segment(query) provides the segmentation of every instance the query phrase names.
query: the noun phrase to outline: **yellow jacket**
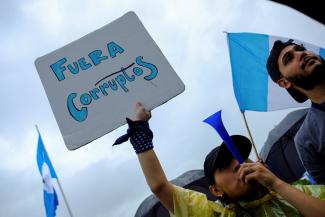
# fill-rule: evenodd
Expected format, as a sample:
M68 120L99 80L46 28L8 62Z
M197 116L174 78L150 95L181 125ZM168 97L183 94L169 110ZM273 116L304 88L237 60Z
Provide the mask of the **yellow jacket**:
M171 217L282 217L286 216L291 217L301 217L302 215L291 205L275 192L271 192L260 199L248 202L238 202L238 204L230 204L229 206L225 207L217 201L215 202L207 200L207 198L205 194L195 191L179 187L174 185L173 199L174 201L174 214L170 213ZM325 200L325 185L292 185L295 187L309 195L321 199Z

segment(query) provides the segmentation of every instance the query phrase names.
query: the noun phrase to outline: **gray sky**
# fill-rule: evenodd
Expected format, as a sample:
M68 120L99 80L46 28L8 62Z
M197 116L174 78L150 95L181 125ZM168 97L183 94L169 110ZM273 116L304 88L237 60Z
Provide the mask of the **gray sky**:
M37 134L34 125L38 124L46 147L66 194L75 217L133 216L138 206L150 193L131 145L127 143L113 149L111 145L115 139L126 131L125 126L118 129L75 151L68 151L65 146L34 65L35 59L87 34L103 26L131 10L136 12L151 35L185 84L186 88L185 92L153 111L153 117L150 122L154 135L155 149L169 179L173 179L189 169L201 169L204 157L209 150L220 144L221 140L212 128L202 122L206 117L223 108L223 120L230 134L247 134L233 92L226 36L222 31L237 32L255 32L295 38L324 47L325 27L309 18L287 7L263 0L213 0L209 1L195 0L173 0L145 1L141 0L105 1L22 0L4 1L0 9L0 26L2 30L0 37L1 56L0 103L1 109L0 140L0 216L12 217L29 216L45 216L43 201L43 189L41 177L37 169L36 158ZM247 112L247 117L259 151L269 132L290 110L269 113ZM59 205L56 216L68 216L63 200L59 193Z

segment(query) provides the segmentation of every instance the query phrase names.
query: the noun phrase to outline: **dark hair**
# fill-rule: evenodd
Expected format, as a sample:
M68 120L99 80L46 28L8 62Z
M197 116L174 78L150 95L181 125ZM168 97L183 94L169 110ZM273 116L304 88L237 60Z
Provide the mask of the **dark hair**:
M283 42L279 40L275 41L272 49L268 58L267 63L267 69L270 76L273 81L276 82L282 77L282 75L279 69L278 63L278 59L281 52L287 46L295 44L294 42L293 44L293 39L289 39L287 42Z

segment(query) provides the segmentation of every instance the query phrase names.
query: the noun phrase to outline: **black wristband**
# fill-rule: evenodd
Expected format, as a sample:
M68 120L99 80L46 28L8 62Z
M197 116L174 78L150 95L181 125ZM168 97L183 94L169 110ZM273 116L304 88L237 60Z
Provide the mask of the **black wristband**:
M153 149L152 137L152 133L150 129L148 128L145 130L141 129L135 130L133 134L131 134L130 139L130 141L136 153L138 154L142 152L144 152L148 150Z
M137 154L148 150L153 148L153 142L152 144L153 134L151 130L150 131L149 125L147 121L133 121L128 118L126 118L129 128L126 134L118 138L112 146L117 145L122 143L126 141L130 138L130 141L134 149Z

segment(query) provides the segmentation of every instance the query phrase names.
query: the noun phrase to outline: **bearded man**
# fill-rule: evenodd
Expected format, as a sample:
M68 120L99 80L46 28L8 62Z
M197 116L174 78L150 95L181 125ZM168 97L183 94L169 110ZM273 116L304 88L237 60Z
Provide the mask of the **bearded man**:
M325 62L322 57L308 50L302 45L297 44L291 39L286 42L278 41L275 42L269 56L267 63L268 72L272 80L277 83L280 87L285 88L294 99L301 103L309 99L311 102L311 107L301 127L295 137L295 145L300 158L306 170L318 184L325 184Z

